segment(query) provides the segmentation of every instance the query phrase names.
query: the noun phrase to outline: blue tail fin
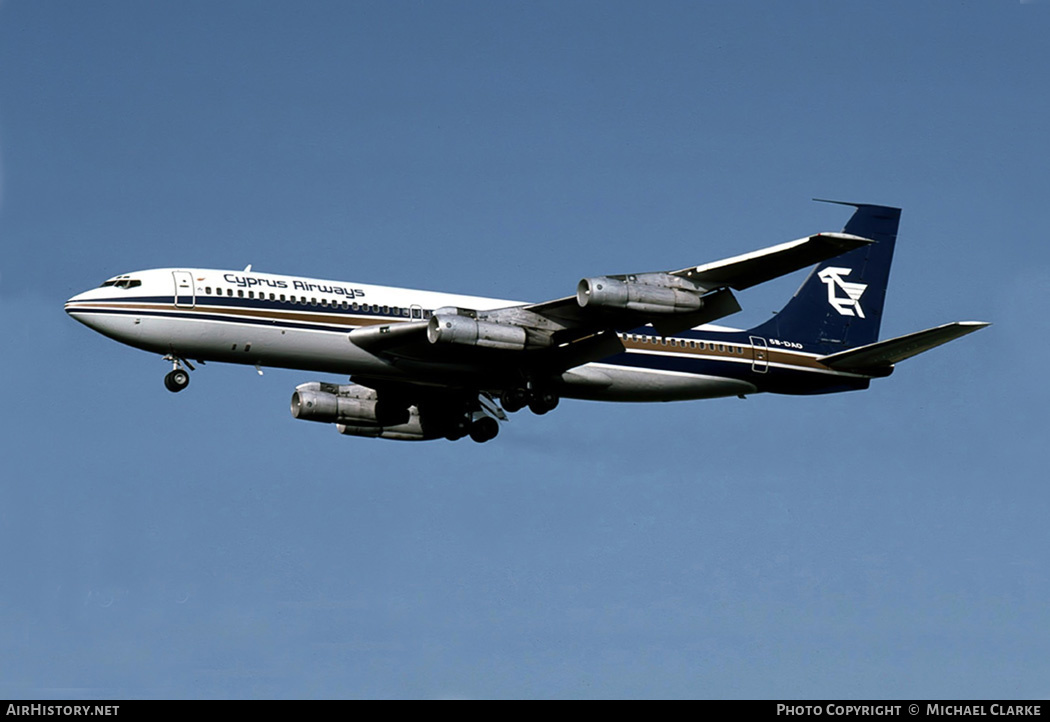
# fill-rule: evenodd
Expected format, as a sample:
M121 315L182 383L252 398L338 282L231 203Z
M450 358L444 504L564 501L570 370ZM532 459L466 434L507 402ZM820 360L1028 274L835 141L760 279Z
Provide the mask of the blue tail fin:
M748 332L753 335L804 343L807 350L828 354L871 343L878 340L890 268L899 225L900 209L877 205L842 203L857 208L843 232L874 240L872 244L848 252L818 265L783 309L770 320Z

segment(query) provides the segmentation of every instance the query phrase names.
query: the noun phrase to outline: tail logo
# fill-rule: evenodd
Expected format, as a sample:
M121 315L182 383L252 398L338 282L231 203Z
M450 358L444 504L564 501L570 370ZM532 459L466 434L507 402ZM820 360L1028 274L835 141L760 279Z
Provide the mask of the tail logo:
M843 280L843 276L848 276L853 269L834 267L829 267L822 270L818 275L820 279L828 288L828 303L841 315L865 318L863 311L859 302L861 297L867 289L867 284L850 282ZM840 290L846 297L837 295Z

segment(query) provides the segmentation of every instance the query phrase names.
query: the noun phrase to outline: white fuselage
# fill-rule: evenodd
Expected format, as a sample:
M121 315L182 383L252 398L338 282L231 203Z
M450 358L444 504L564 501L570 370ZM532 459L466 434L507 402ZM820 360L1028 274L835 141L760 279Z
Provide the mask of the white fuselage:
M348 337L350 331L364 327L426 320L437 308L460 307L479 311L521 305L514 301L253 272L206 269L155 269L122 275L70 299L65 308L72 317L114 340L148 351L188 359L296 369L436 385L464 384L476 370L422 363L396 363L358 347ZM743 379L703 373L704 360L739 364L742 368L753 365L753 350L740 346L727 353L712 344L706 356L694 348L632 342L630 334L623 334L627 357L634 357L628 365L617 361L589 363L567 371L559 377L560 393L565 397L603 400L648 401L709 398L754 393L757 386ZM638 353L663 363L641 364ZM710 329L715 336L730 329Z

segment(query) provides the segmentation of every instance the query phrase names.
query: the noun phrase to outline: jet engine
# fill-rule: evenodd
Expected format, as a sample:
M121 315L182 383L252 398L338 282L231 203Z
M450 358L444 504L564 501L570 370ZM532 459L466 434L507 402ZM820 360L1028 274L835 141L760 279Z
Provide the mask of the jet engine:
M375 390L355 384L339 385L321 382L309 382L296 387L291 400L291 411L294 418L325 423L335 423L339 432L346 435L403 440L423 440L435 437L424 433L417 408L413 406L405 408L400 404L386 402L389 408L384 407L385 400L380 400Z
M625 309L642 313L663 314L689 313L699 311L703 305L700 291L685 279L663 273L638 276L583 278L577 286L577 300L580 307L592 306Z
M478 320L469 316L438 312L431 317L427 329L428 341L433 344L447 343L507 350L522 350L526 348L527 334L523 327Z
M355 384L339 385L322 382L309 382L298 386L290 399L293 418L324 423L334 423L338 431L344 435L407 441L418 441L442 438L456 440L468 435L476 442L485 442L495 437L499 430L497 418L506 419L488 396L482 395L475 401L460 397L425 397L411 400ZM481 404L482 396L488 404Z
M346 385L338 385L320 382L309 382L297 387L291 399L291 412L294 418L325 423L361 423L378 425L376 415L377 393L373 390L356 384Z

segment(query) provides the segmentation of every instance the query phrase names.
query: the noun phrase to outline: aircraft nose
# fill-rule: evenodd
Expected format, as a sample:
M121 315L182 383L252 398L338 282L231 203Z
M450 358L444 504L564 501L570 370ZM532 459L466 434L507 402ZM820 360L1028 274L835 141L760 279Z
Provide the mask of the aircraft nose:
M94 289L75 294L65 302L64 309L67 314L76 320L90 327L94 327L89 321L90 317L89 312L90 303L93 299L92 293Z
M82 292L73 296L66 301L64 307L67 314L74 315L80 302L84 300L86 292Z

